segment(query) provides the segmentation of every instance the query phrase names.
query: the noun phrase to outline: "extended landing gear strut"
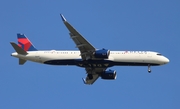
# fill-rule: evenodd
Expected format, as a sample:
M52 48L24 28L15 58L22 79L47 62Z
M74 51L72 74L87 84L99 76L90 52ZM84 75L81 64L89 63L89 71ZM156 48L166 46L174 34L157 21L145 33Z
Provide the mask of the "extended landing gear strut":
M148 66L148 72L151 73L150 63Z

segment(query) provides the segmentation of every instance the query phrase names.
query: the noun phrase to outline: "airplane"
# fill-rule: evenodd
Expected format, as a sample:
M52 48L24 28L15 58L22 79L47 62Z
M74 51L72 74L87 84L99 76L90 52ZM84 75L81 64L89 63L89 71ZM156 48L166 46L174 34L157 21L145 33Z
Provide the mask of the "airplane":
M107 70L107 68L115 66L146 66L148 67L148 71L150 74L151 70L150 66L157 66L167 64L170 60L158 52L148 51L111 51L108 49L103 48L101 49L97 49L80 34L65 18L61 13L60 15L61 17L63 22L69 31L70 32L69 34L71 38L74 42L76 46L79 50L70 51L66 50L37 50L35 47L27 37L23 34L18 33L17 36L18 40L18 44L11 42L10 43L15 50L16 52L12 53L11 56L18 58L19 58L19 65L23 65L27 60L43 64L54 65L75 65L80 67L85 68L87 74L86 78L82 78L84 83L90 85L92 85L100 76L102 79L109 80L115 80L117 76L116 71L111 69Z

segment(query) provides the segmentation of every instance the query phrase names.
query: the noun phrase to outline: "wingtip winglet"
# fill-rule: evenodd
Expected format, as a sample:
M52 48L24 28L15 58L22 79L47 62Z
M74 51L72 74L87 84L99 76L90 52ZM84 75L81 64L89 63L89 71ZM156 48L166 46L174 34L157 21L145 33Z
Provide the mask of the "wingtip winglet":
M85 85L86 83L86 81L83 77L82 79L84 83Z
M63 15L61 13L60 15L61 17L63 22L67 21Z

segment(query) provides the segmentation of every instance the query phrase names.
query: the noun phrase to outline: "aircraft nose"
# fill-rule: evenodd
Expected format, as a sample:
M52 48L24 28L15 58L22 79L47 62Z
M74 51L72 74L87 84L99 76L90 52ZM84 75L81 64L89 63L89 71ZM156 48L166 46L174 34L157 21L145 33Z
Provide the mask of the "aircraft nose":
M164 62L165 64L169 63L169 59L165 57L164 58Z

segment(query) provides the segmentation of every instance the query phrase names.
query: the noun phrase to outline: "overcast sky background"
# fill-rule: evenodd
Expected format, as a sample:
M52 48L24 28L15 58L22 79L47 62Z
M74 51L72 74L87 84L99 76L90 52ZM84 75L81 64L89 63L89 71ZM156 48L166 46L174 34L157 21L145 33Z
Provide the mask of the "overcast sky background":
M1 53L0 70L0 109L72 109L97 109L95 108L107 109L180 109L180 72L179 68L180 64L180 9L180 0L116 0L110 1L96 0L97 1L70 0L0 0L0 33L1 37L0 46ZM106 48L112 50L131 50L156 51L161 53L170 59L170 63L164 66L152 67L152 72L150 75L147 71L147 67L112 67L111 69L116 70L118 75L116 80L112 81L103 80L99 78L94 84L90 86L83 83L81 78L86 76L84 69L74 66L52 66L29 62L26 63L22 66L18 65L18 59L10 56L10 55L14 50L9 43L11 41L17 42L17 33L24 33L33 43L38 50L76 50L74 42L70 39L68 30L64 25L59 15L61 12L66 18L91 44L97 48Z

